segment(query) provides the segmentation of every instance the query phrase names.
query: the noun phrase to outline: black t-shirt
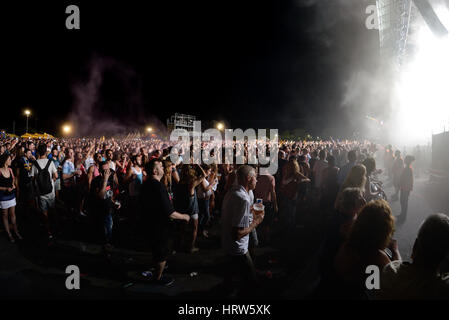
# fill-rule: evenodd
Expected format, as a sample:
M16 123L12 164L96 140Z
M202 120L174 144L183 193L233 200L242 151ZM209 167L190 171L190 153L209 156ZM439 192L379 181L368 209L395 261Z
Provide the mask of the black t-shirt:
M30 175L33 163L33 162L28 159L24 157L22 157L18 162L18 167L20 171L19 174L19 184L23 186L27 185L31 185L32 179Z
M98 192L102 189L103 185L103 180L104 180L103 176L99 175L92 180L91 187L91 192L90 197L91 201L90 205L93 206L94 210L101 214L106 214L110 213L114 206L112 201L113 193L113 180L108 178L108 181L104 198L102 199L98 197Z
M169 226L170 220L169 216L175 211L171 202L170 201L168 193L163 183L152 178L150 178L143 183L140 196L143 209L142 219L145 224L149 224L153 228L159 228L164 229Z

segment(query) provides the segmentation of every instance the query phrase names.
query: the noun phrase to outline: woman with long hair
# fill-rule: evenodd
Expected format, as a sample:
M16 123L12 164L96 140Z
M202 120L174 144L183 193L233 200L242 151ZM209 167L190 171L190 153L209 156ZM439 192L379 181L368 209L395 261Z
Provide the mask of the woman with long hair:
M140 216L141 209L140 208L140 203L139 199L142 185L144 178L146 174L143 168L144 164L143 161L143 157L140 153L132 156L131 160L128 164L126 175L124 179L124 183L128 183L129 205L129 209L128 215L132 218L137 220Z
M340 248L335 259L334 264L335 274L340 282L346 288L350 288L354 294L361 293L366 289L365 285L366 275L366 267L372 265L377 266L380 270L393 260L401 260L396 241L392 238L395 228L394 218L389 204L383 200L375 200L365 205L354 222L350 230L348 239ZM387 248L391 250L392 254L391 260L385 251Z
M334 208L337 209L343 191L347 188L358 188L365 192L366 178L366 168L363 164L359 164L352 167L340 189L340 190L335 201Z
M15 213L16 199L15 195L16 185L15 177L11 168L11 156L5 153L0 156L0 207L2 214L2 218L4 227L8 235L10 242L14 244L15 240L11 233L9 225L9 221L10 219L16 236L20 241L22 238L18 230Z
M208 239L208 231L206 230L206 226L210 218L210 208L209 206L211 194L214 193L212 189L216 186L217 182L215 181L209 181L212 173L211 167L207 164L203 164L202 168L205 174L205 177L197 187L198 196L199 212L199 230L204 237Z
M293 231L296 225L296 215L297 203L299 191L299 187L302 182L310 182L310 180L300 172L300 168L298 163L295 157L291 157L288 162L284 165L282 174L282 178L280 188L280 214L283 221L284 226L284 230L288 231L286 234Z

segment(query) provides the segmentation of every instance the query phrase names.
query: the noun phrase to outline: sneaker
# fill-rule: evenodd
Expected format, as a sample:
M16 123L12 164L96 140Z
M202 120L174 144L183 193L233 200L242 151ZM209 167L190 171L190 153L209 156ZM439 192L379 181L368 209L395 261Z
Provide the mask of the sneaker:
M199 248L195 247L191 249L190 252L191 253L195 253L199 251Z
M88 217L87 216L83 211L79 211L80 216L84 217Z
M171 286L169 285L173 284L174 280L173 278L165 275L162 275L160 279L158 280L154 280L153 283L157 285L166 286Z
M141 273L143 277L150 278L153 276L153 273L149 270L145 271L144 271Z

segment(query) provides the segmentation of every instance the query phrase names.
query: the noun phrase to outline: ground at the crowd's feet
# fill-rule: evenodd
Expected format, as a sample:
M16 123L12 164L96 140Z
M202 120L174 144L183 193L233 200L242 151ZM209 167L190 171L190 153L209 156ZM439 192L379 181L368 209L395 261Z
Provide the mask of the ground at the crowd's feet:
M255 263L261 286L248 292L230 291L224 287L223 282L226 267L224 254L220 247L219 228L218 222L211 228L209 238L199 237L198 242L199 251L194 253L179 252L173 251L168 260L165 273L175 279L174 283L167 287L153 284L142 272L152 270L153 263L150 251L142 243L138 250L129 246L117 246L107 249L100 245L62 233L52 240L48 239L42 227L30 226L26 219L21 219L24 240L12 244L8 241L4 231L0 231L0 251L2 264L0 268L0 284L3 289L0 295L5 298L101 299L116 298L124 299L143 298L168 299L205 299L238 298L282 299L290 296L289 289L305 264L306 258L313 250L310 237L314 232L301 232L305 226L298 226L296 235L301 235L295 239L273 241L272 245L263 245L255 250ZM69 275L64 272L69 264L79 267L81 278L80 290L67 290L65 281ZM298 248L303 244L308 244L303 248ZM33 224L39 223L31 219ZM299 295L296 289L294 295Z

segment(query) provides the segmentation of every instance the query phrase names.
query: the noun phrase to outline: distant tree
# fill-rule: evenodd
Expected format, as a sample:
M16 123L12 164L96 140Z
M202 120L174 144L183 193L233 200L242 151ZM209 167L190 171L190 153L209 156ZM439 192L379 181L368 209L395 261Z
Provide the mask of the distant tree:
M287 130L283 131L280 135L280 138L284 140L291 140L292 138L291 134L289 130Z

